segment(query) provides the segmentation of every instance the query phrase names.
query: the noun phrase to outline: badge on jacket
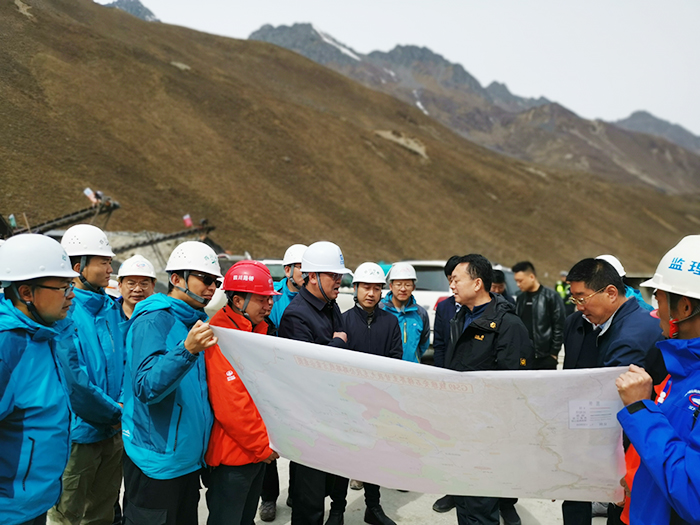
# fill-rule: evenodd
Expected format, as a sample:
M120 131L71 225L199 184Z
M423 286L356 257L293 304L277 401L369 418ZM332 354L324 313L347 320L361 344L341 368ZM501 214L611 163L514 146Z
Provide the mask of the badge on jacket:
M480 341L483 341L484 339L484 335L482 334L477 334L473 337L476 339Z

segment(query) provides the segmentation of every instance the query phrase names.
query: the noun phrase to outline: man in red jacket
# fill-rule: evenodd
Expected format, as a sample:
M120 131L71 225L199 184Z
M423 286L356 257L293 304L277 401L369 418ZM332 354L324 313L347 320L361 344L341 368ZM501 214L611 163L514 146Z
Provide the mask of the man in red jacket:
M266 427L248 391L217 344L206 351L205 356L209 396L215 418L205 459L209 467L204 477L207 488L206 498L209 511L207 525L253 525L264 476L264 466L280 456L270 448ZM243 260L233 265L226 274L223 287L227 297L227 304L212 317L210 325L263 334L267 334L268 326L263 318L269 314L273 304L272 296L279 293L274 291L272 278L267 267L258 261Z

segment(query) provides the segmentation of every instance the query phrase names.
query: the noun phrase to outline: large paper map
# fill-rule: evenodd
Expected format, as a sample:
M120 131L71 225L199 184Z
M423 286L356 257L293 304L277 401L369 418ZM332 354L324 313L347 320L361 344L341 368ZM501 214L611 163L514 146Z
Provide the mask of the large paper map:
M623 499L619 481L624 472L621 432L614 415L622 407L613 382L622 369L551 371L510 371L462 373L345 350L214 327L221 348L233 366L231 374L244 382L265 421L273 448L286 458L324 471L388 487L428 493L600 501L618 501Z

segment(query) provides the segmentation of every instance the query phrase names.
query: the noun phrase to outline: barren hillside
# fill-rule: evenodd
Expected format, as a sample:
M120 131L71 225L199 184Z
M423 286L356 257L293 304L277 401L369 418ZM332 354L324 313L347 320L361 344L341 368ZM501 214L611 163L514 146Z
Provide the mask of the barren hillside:
M367 259L442 258L458 252L478 251L506 265L527 257L552 274L583 257L611 251L618 254L630 271L649 271L667 248L700 225L700 211L697 199L668 197L640 185L606 183L589 174L538 167L495 154L468 141L433 121L417 108L367 88L294 53L266 43L228 39L169 25L146 23L123 12L94 4L89 0L29 0L24 3L0 2L0 179L0 213L26 214L34 222L73 210L84 186L102 190L120 201L123 207L109 223L114 229L171 231L181 228L181 216L206 217L218 227L214 237L232 251L249 250L255 257L280 256L290 243L328 239L339 243L352 266Z

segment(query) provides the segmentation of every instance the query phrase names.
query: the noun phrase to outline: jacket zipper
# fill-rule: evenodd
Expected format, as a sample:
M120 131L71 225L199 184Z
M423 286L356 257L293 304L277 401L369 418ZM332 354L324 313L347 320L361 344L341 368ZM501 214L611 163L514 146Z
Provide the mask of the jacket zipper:
M698 416L700 413L700 406L698 406L694 411L693 418L692 427L691 425L691 430L693 430L696 424L698 417Z
M35 441L33 438L29 437L29 441L31 441L31 446L29 459L27 467L27 469L23 478L22 484L22 488L26 491L26 482L28 478L31 468L33 459L33 455L35 446Z
M179 431L179 427L182 415L183 410L181 405L177 404L180 410L176 426L176 430L173 449L173 452L175 452L177 445Z

